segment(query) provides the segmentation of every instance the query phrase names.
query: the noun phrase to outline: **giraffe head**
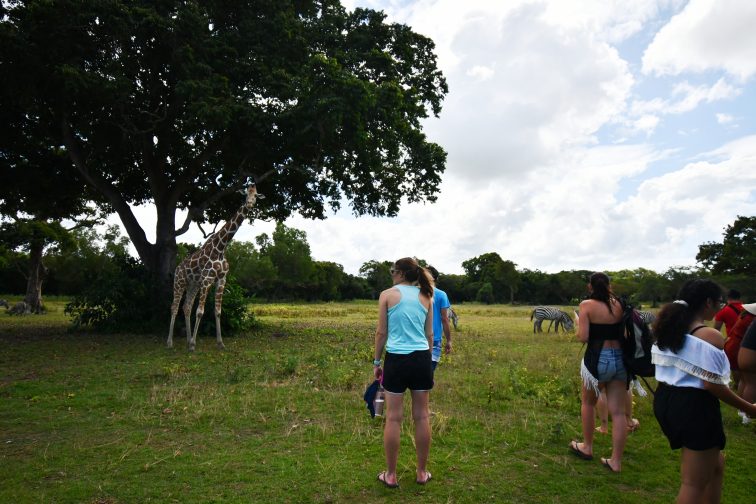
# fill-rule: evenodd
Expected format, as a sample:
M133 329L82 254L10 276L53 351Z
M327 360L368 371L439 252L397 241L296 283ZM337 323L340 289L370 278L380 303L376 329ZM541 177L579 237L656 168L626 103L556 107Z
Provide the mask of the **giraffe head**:
M254 205L257 199L263 199L264 197L262 194L258 194L257 192L255 183L253 183L247 188L246 195L246 199L245 206L247 210L251 209Z

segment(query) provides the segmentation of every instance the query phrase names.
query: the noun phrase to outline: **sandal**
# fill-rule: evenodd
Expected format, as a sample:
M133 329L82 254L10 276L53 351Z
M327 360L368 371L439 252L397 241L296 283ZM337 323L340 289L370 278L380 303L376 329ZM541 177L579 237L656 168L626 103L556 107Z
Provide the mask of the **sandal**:
M610 459L604 458L602 456L601 460L601 464L613 473L620 473L620 470L616 470L612 467L610 463Z
M432 474L428 471L426 469L425 473L426 477L424 481L418 480L416 480L416 483L420 485L424 485L431 481L432 477Z
M593 460L593 456L580 450L578 446L578 442L576 440L572 440L569 445L569 448L571 452L580 458L584 460Z
M382 471L377 477L378 481L379 481L384 484L387 488L392 488L392 489L400 487L398 482L394 483L389 483L386 479L387 471Z

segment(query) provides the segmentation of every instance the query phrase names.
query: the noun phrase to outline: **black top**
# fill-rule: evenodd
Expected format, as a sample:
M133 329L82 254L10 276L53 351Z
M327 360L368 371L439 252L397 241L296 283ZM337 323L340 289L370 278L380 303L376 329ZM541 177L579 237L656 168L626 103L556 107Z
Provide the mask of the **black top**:
M614 324L604 324L590 323L589 328L589 342L597 341L618 340L622 340L624 326L621 321Z

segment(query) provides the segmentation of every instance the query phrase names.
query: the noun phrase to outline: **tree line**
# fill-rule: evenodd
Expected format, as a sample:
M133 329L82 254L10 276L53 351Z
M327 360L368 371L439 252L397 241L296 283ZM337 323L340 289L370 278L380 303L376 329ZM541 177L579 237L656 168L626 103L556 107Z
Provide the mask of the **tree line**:
M233 284L239 287L242 296L248 301L337 301L357 299L376 299L381 291L391 286L390 261L374 259L364 262L356 276L346 272L337 262L314 260L304 231L278 223L271 235L261 234L252 242L232 241L226 252ZM737 288L748 300L756 296L753 279L756 265L753 255L756 248L756 217L740 217L726 228L722 242L701 244L697 257L699 267L672 267L661 273L643 268L608 271L617 294L627 296L637 302L654 304L672 299L682 283L693 276L712 277L728 288ZM440 274L437 286L446 291L453 303L576 304L585 294L589 270L572 270L550 273L537 270L521 269L495 252L489 252L462 262L463 274ZM135 260L128 254L129 240L114 226L99 234L93 229L75 229L67 234L67 239L56 243L45 255L44 267L47 271L45 289L47 295L80 296L108 275L110 284L119 273L119 265ZM9 294L26 293L29 278L28 268L32 252L12 245L8 240L0 240L0 291ZM197 245L180 243L177 261L197 249ZM430 265L426 259L419 258L421 265ZM123 273L133 275L132 268Z

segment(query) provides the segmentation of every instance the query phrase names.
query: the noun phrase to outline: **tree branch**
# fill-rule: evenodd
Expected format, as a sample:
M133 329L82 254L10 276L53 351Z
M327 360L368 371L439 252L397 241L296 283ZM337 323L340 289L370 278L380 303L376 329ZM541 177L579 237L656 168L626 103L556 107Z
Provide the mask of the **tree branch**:
M86 182L102 193L117 212L142 261L146 264L152 264L151 256L152 246L148 241L144 232L128 204L112 184L98 174L93 172L88 168L86 160L65 115L61 119L61 130L64 143L71 159L77 170Z

